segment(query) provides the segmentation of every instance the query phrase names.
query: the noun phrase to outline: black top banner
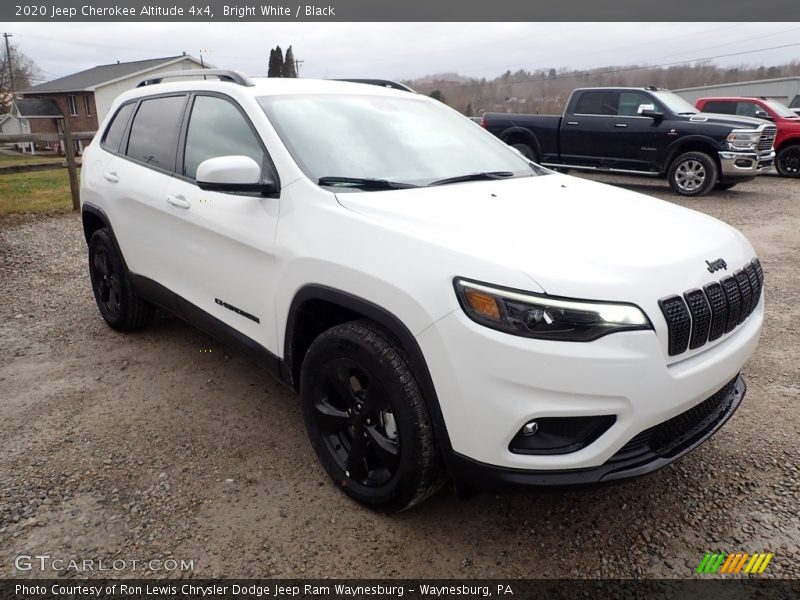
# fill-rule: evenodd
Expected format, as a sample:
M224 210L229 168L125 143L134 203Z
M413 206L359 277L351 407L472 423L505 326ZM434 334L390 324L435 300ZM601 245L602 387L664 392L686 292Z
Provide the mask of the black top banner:
M748 21L783 22L800 20L800 3L796 0L675 0L477 0L318 0L307 1L287 0L122 0L118 2L99 0L14 1L4 0L0 3L0 22L76 22L99 21L134 22L176 21L189 22L286 22L290 21L389 22L621 22L744 22Z

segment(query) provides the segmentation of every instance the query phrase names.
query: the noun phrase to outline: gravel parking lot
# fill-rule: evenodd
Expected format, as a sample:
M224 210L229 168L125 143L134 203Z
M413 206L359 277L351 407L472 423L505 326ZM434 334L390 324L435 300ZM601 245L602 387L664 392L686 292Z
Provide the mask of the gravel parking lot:
M755 245L766 273L767 319L759 350L743 371L750 389L741 409L716 437L670 467L640 479L611 486L534 493L486 494L460 501L449 489L412 511L389 518L359 507L336 489L318 465L305 433L296 395L250 363L176 319L163 318L142 333L118 335L104 324L93 301L85 265L86 248L77 215L0 220L0 575L48 576L53 572L18 572L13 559L20 554L45 554L62 559L192 559L193 572L123 571L119 575L224 577L690 577L707 550L776 553L764 576L800 577L800 268L800 182L769 176L705 198L679 200L662 181L611 177L597 177L711 214L741 229Z

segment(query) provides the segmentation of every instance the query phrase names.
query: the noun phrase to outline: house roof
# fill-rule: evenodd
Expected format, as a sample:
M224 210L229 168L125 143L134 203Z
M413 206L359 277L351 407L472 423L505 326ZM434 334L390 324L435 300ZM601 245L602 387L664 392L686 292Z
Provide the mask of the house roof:
M21 92L23 94L52 93L82 91L91 91L100 86L160 67L186 59L192 60L199 65L200 61L189 55L174 56L129 62L100 65L87 70L76 73L31 87Z
M14 104L20 116L24 118L59 118L63 116L58 106L54 100L50 99L15 99Z

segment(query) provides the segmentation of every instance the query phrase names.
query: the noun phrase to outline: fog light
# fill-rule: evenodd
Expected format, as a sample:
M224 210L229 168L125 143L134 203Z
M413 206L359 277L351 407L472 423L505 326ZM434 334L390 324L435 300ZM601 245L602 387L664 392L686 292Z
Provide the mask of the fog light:
M740 168L748 168L752 167L753 161L746 159L738 159L735 161L735 165Z
M522 431L524 436L530 436L535 435L538 431L539 427L537 421L531 421L524 425Z
M561 417L544 417L526 422L509 443L509 450L514 453L527 454L539 454L546 455L571 453L579 450L594 442L613 425L616 419L616 415L601 415L597 416Z

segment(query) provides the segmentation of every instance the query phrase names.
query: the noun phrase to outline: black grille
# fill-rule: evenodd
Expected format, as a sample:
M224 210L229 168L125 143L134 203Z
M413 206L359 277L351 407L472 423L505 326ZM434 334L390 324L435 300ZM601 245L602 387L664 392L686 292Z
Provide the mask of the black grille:
M735 398L733 393L736 382L735 377L720 390L704 401L690 409L670 419L641 432L632 439L607 461L607 464L632 460L639 456L645 457L655 455L668 457L681 451L707 432L713 429L728 412L728 408Z
M736 326L745 321L758 305L763 287L763 271L759 259L754 259L740 270L718 282L708 283L702 290L698 289L685 292L682 297L675 295L658 301L667 324L668 332L668 354L672 356L683 353L688 349L696 349L711 341L718 339L725 333L732 331Z
M743 269L734 274L737 284L739 288L742 300L742 305L739 319L739 323L742 323L749 315L751 311L753 298L754 294L750 287L749 278Z
M684 297L690 313L692 322L692 331L689 344L689 349L695 349L705 344L708 340L711 321L711 310L707 299L703 291L698 289L685 293Z
M739 317L741 313L741 307L742 303L741 296L738 285L733 277L727 277L720 282L725 293L728 306L728 318L725 330L726 333L732 331L739 322Z
M727 300L720 284L718 283L713 283L705 286L704 290L710 304L712 315L712 319L709 336L709 341L717 340L724 333L727 322L728 310Z
M679 354L686 351L690 337L691 323L689 312L683 299L677 295L658 301L668 325L668 338L669 354L672 355Z
M758 151L768 151L772 149L773 145L776 135L777 129L774 127L766 127L763 131L759 140L758 147Z

